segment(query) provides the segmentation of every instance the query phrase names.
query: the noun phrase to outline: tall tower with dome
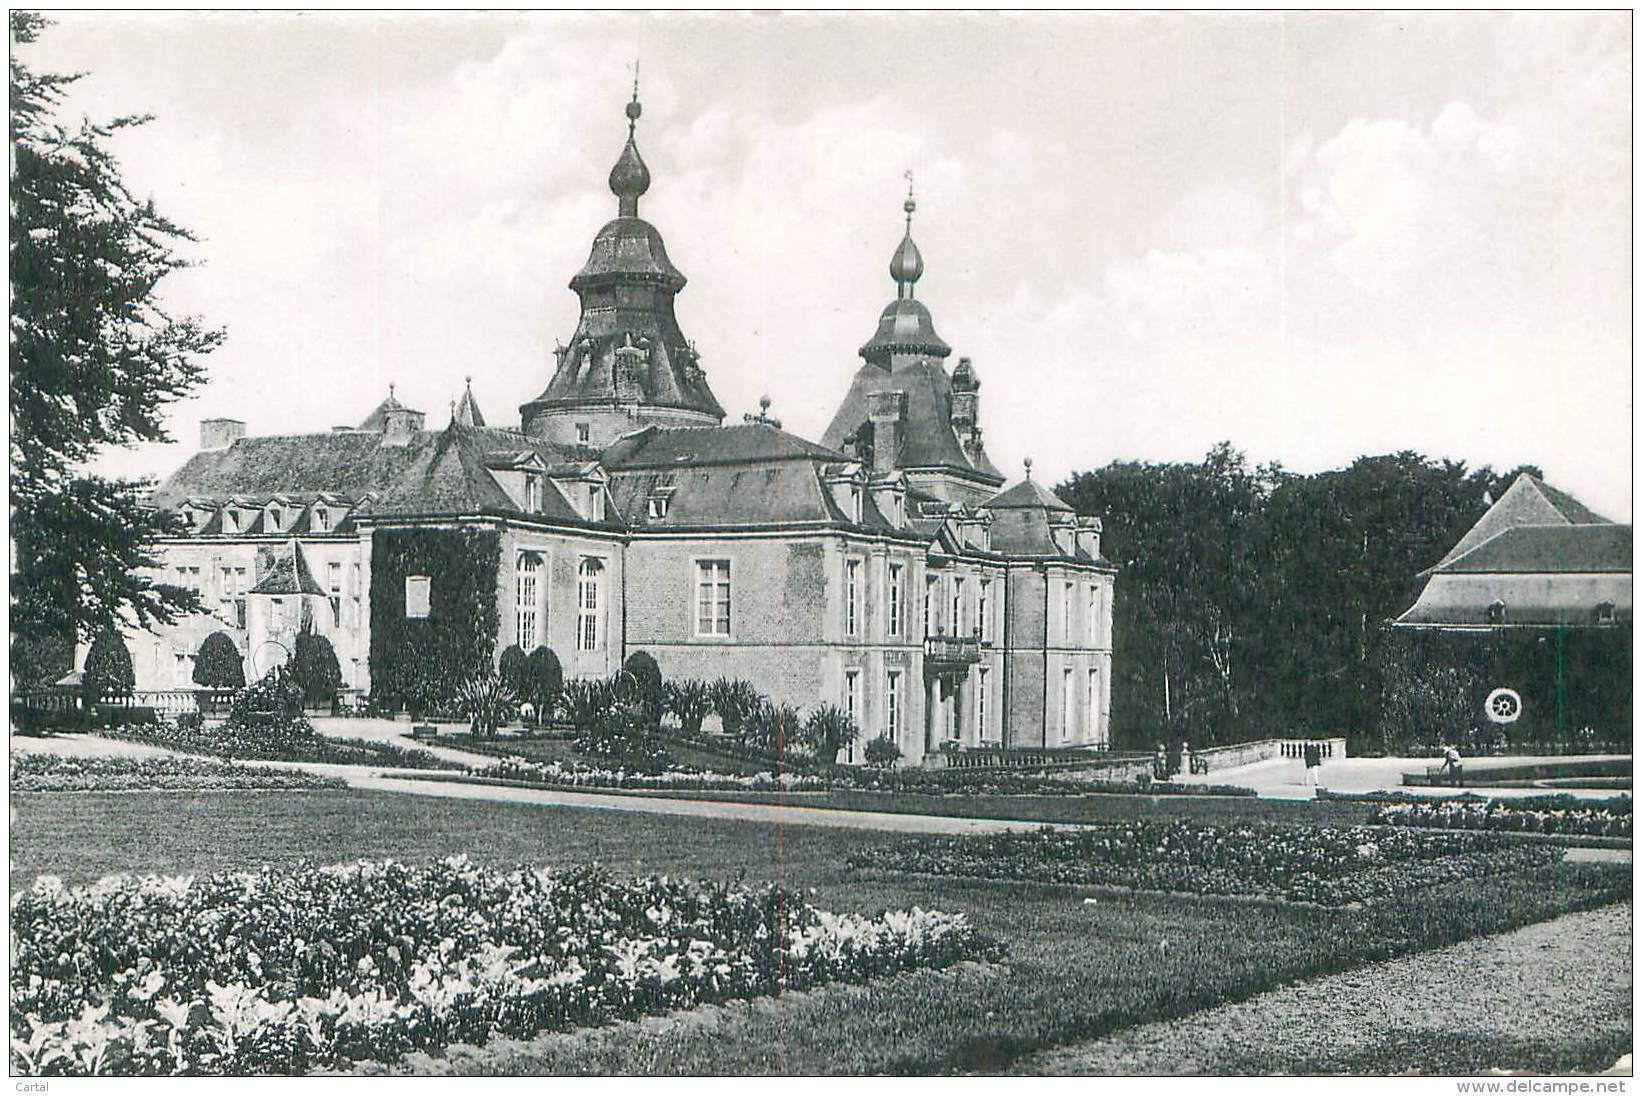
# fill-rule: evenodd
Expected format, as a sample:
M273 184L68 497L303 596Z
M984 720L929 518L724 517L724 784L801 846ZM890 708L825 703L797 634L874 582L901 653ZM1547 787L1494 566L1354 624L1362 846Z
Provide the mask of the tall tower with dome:
M587 261L569 284L581 301L580 319L568 343L555 347L555 371L545 390L520 408L523 432L554 443L601 447L641 426L717 426L726 414L712 391L693 344L683 334L675 316L675 298L688 281L669 259L659 230L638 215L639 200L648 190L652 179L636 145L636 124L642 112L636 81L631 102L626 105L629 137L609 176L609 187L618 199L618 215L597 232Z

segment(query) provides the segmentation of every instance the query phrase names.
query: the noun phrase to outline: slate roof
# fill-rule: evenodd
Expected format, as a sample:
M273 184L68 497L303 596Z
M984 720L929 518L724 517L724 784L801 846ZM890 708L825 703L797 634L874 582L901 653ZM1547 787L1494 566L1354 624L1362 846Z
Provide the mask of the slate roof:
M974 475L1001 485L1004 478L983 451L972 461L951 425L952 383L940 361L920 357L890 370L873 363L864 364L856 373L849 390L821 440L823 445L838 448L869 419L869 395L875 391L896 390L906 392L906 412L899 439L895 465L904 468L943 468Z
M1035 480L1025 479L980 504L980 509L997 510L1030 508L1072 513L1074 508Z
M755 422L712 428L675 428L647 427L619 438L606 449L601 462L606 469L613 471L646 468L672 468L684 465L718 465L753 462L795 460L841 462L847 459L843 453L784 431L769 424Z
M315 594L323 596L325 592L313 575L299 543L293 539L289 541L278 550L267 573L249 591L254 594L285 595Z
M1506 529L1526 525L1556 525L1611 524L1608 520L1598 515L1565 493L1550 487L1531 475L1525 473L1520 475L1480 519L1430 571L1438 568L1462 555Z
M1488 573L1557 574L1598 573L1631 574L1633 542L1631 526L1608 523L1552 526L1523 526L1505 530L1440 567L1438 573Z
M371 412L359 426L358 430L379 432L384 431L388 413L392 411L409 410L390 392L389 396Z
M550 467L563 464L566 453L560 446L507 429L466 426L456 421L442 431L418 431L403 445L382 445L380 434L355 432L241 438L225 449L198 452L153 492L154 505L174 509L185 500L225 502L238 497L257 510L254 520L235 534L269 533L261 505L277 493L300 505L321 497L361 502L356 514L472 513L484 508L516 510L516 506L484 466L494 453L533 454ZM544 491L544 517L579 522L574 508L556 491ZM220 511L199 532L223 533ZM304 515L300 528L286 528L284 532L307 531L309 519Z

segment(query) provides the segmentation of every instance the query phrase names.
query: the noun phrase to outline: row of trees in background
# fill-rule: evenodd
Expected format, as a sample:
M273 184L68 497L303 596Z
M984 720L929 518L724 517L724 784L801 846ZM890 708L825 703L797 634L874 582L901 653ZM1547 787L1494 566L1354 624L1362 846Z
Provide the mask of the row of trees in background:
M1470 670L1453 654L1386 626L1418 595L1420 572L1436 563L1520 472L1540 472L1527 466L1504 474L1407 452L1359 459L1347 468L1311 475L1293 474L1275 465L1254 466L1227 442L1194 463L1120 462L1074 476L1057 490L1077 511L1108 516L1103 552L1121 567L1114 607L1113 735L1120 744L1144 748L1163 738L1203 745L1275 734L1345 733L1380 744L1462 731L1470 723Z

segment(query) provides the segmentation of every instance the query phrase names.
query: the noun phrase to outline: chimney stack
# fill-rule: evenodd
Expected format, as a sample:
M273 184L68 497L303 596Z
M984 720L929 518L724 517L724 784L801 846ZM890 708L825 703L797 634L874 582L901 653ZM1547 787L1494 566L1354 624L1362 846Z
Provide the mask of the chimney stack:
M887 476L895 471L906 410L906 394L899 390L882 390L869 393L869 417L873 427L873 452L871 473L873 477Z
M246 432L246 425L245 421L229 418L201 419L200 428L200 449L205 450L215 450L228 448L237 440L244 437Z
M1077 521L1077 529L1076 540L1078 548L1092 559L1099 559L1101 550L1101 536L1103 529L1102 518L1090 516L1078 516Z

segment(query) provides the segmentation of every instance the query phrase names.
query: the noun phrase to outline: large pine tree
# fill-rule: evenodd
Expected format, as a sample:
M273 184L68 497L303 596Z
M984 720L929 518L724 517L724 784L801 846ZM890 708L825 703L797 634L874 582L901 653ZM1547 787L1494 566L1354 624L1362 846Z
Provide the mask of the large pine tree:
M19 47L34 41L47 22L35 14L12 12L11 31L10 335L12 602L11 663L14 683L31 684L62 671L63 650L125 618L144 625L169 622L198 606L196 595L137 574L154 563L154 538L180 529L174 518L143 505L149 481L107 478L85 473L86 462L105 447L167 440L162 409L203 381L201 357L219 346L224 333L164 312L155 292L165 275L189 265L173 248L192 235L128 192L107 142L112 135L148 120L137 116L67 127L55 118L65 89L79 76L34 73L18 59Z

